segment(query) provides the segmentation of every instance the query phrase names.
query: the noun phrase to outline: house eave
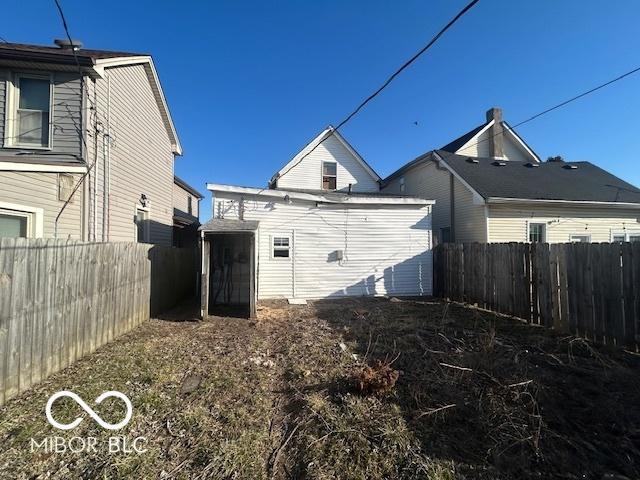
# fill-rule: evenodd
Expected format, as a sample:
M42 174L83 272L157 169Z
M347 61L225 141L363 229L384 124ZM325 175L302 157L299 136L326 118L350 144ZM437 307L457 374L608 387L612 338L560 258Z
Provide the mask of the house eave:
M491 205L514 204L554 205L573 206L594 206L627 209L640 209L640 203L618 202L593 201L577 200L545 199L508 198L499 197L490 197L486 199L487 203Z

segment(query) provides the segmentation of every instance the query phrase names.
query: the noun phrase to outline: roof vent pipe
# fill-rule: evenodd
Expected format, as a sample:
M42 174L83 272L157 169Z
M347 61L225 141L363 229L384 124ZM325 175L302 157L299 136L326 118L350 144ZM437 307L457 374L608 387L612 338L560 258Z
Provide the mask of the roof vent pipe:
M495 159L500 159L504 158L504 143L503 134L504 130L503 125L503 113L501 108L497 107L493 107L486 112L486 119L487 123L493 121L495 122L488 131L489 139L488 137L489 152L489 156Z
M53 43L63 50L72 50L76 51L82 48L83 44L80 40L74 39L70 41L67 39L55 39Z

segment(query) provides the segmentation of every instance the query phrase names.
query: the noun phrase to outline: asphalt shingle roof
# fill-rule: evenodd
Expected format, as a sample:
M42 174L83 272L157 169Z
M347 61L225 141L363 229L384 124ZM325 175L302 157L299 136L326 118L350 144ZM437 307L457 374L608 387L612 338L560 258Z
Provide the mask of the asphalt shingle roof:
M439 149L438 155L477 192L485 198L489 197L552 200L640 203L640 189L626 182L604 170L588 162L543 162L534 167L530 163L515 161L506 161L504 166L495 166L495 159L483 158L474 158L478 163L468 161L469 157L453 154ZM578 168L572 169L566 167L571 165Z
M54 46L31 45L27 44L11 43L0 43L0 58L24 60L30 58L41 61L50 61L56 63L75 63L74 55L72 49L65 49ZM81 48L75 52L81 65L91 63L95 60L109 58L140 56L147 56L147 54L104 50L97 50Z
M454 140L443 147L439 150L445 150L443 151L454 153L458 150L479 132L486 126L488 122L487 122L475 128Z

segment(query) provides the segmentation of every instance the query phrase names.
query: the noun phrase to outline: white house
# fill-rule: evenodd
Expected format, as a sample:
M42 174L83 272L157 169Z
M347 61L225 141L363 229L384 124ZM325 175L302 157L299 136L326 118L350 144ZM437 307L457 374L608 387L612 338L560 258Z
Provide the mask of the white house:
M433 212L433 229L435 242L546 242L550 243L587 242L640 241L640 190L597 166L588 162L565 162L559 157L543 162L503 119L500 108L492 108L487 113L486 122L439 149L427 152L399 169L383 181L382 192L425 195L436 200Z
M408 296L432 295L431 212L433 200L411 196L379 193L379 177L339 133L329 127L311 142L271 179L270 188L253 188L214 184L207 185L213 196L213 219L201 227L203 250L202 315L206 316L219 305L246 305L254 313L256 300L274 298L307 299L341 296L385 295Z

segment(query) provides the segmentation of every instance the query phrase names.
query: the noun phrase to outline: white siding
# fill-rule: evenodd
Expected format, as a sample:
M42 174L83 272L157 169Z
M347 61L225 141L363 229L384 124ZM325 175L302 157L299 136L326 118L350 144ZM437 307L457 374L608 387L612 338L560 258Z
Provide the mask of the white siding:
M612 232L620 232L624 231L640 233L640 211L613 209L604 207L556 206L536 206L526 205L518 206L490 205L489 210L489 234L491 242L523 242L528 241L528 222L541 223L546 223L546 240L551 243L557 243L570 242L570 235L591 235L591 242L610 242Z
M454 176L454 220L455 224L454 235L455 242L486 242L486 223L485 208L484 204L474 204L473 193L456 178Z
M89 86L91 95L96 95L96 115L105 128L110 125L111 142L110 157L110 197L106 231L104 238L102 228L104 208L105 158L103 145L104 134L88 138L89 163L97 162L90 183L91 190L90 229L94 227L93 204L94 198L97 206L97 240L122 241L135 241L135 231L134 216L141 194L145 194L150 202L150 242L168 246L172 244L173 213L174 157L171 144L143 64L111 68L107 70L107 78L98 80ZM97 192L93 192L94 180L93 175L97 176Z
M445 170L437 168L435 162L422 163L404 173L405 188L404 192L400 192L400 176L392 180L383 188L383 193L404 194L417 196L423 198L435 200L436 202L433 208L433 228L434 236L439 238L440 230L451 225L450 216L451 199L450 190L450 173Z
M430 295L432 291L431 210L430 205L353 207L316 205L316 203L297 201L290 205L280 201L269 201L245 195L244 220L259 220L258 241L258 297L262 299L287 297L318 298L331 296L390 295ZM227 193L214 193L214 211L217 217L238 218L239 196ZM293 239L293 257L289 259L272 258L271 237L285 235ZM344 251L344 261L337 261L334 254L339 250Z
M354 192L376 192L380 189L377 182L347 148L337 139L332 134L300 162L278 179L277 184L278 188L309 189L322 190L322 161L337 162L337 178L336 182L337 190L347 190L350 183Z
M191 197L192 201L192 211L191 216L197 219L199 215L199 199L183 188L179 185L174 183L173 188L173 208L185 214L189 214L188 209L188 198Z
M490 143L491 127L478 137L470 141L470 145L455 152L456 154L474 157L490 157ZM504 140L503 142L504 156L506 159L514 161L533 161L532 157L524 151L522 146L512 138L510 134L505 132L503 136Z
M43 208L43 233L45 238L53 238L55 219L64 204L63 201L58 200L58 173L14 172L2 171L0 175L0 201L30 207ZM82 239L82 216L83 190L81 186L60 217L58 225L58 238ZM74 185L79 179L81 175L74 175Z

